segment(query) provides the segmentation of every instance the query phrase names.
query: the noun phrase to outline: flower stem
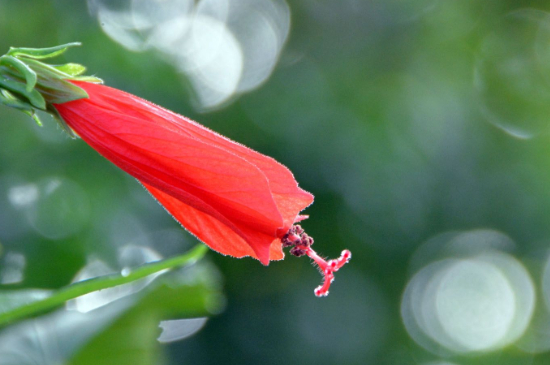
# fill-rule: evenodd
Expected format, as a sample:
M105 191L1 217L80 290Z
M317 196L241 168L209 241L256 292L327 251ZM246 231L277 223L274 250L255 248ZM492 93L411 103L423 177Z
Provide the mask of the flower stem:
M206 245L199 244L183 255L156 262L149 263L136 268L126 275L120 274L112 274L98 277L78 282L67 286L58 290L46 298L39 300L20 306L8 311L0 313L0 326L5 325L14 321L50 310L62 305L67 301L92 292L132 282L160 271L193 264L202 258L207 251Z

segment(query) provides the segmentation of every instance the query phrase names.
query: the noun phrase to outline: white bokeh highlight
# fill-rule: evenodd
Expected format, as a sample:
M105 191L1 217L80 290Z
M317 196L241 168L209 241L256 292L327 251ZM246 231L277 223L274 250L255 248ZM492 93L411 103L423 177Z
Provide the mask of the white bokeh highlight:
M207 319L205 316L200 318L182 319L161 321L159 326L162 330L161 334L157 340L162 343L169 343L178 341L182 340L191 336L203 328L206 323Z
M460 260L444 271L435 291L435 297L427 305L431 304L438 320L446 334L458 345L457 349L464 349L472 351L478 351L488 349L495 346L506 336L512 322L516 308L513 290L503 273L495 266L475 260ZM438 332L432 330L433 336ZM453 343L447 344L452 347Z
M75 234L82 230L90 218L90 202L87 194L77 182L60 176L49 176L34 182L22 183L12 186L8 190L8 201L12 206L23 214L32 228L43 237L56 240L65 238Z
M433 255L433 261L426 264L416 272L408 283L404 293L401 308L402 318L408 333L419 345L438 355L480 353L498 350L515 342L523 335L532 317L535 305L535 288L529 274L523 265L510 254L496 249L503 241L508 246L513 243L507 242L507 236L486 230L480 230L442 236L434 241L428 241L428 247L434 242L438 242L443 251L438 255ZM441 237L448 237L449 243L441 243ZM427 247L421 247L418 251L425 252ZM485 242L478 246L474 242Z
M481 111L488 122L519 139L528 139L550 132L547 115L550 111L550 89L549 85L550 75L550 13L532 8L524 8L512 12L503 17L495 25L495 30L489 33L482 41L477 54L473 80L477 100Z
M109 37L131 51L139 52L154 49L183 74L193 88L196 104L199 109L212 109L224 105L240 94L252 90L265 82L274 69L290 29L290 9L284 0L203 0L196 2L189 0L127 0L115 8L113 4L104 0L87 0L90 11L96 15L103 30Z

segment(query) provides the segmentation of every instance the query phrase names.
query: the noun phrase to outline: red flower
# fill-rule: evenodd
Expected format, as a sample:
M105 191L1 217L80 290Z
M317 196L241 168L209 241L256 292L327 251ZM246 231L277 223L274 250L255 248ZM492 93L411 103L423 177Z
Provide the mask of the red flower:
M346 249L338 259L325 261L311 247L313 240L295 223L304 219L299 213L313 202L313 196L300 188L289 170L274 160L226 138L190 120L130 94L100 84L100 79L81 75L85 68L77 63L53 66L45 64L40 60L57 56L79 42L44 49L11 48L7 55L0 57L0 103L19 109L38 120L36 110L50 112L71 135L75 133L106 158L141 182L150 193L187 229L214 250L234 257L252 256L268 266L269 261L284 258L282 247L292 247L291 254L298 256L308 255L318 265L324 276L324 283L314 291L317 296L326 296L334 275L352 256Z
M186 118L125 92L102 85L83 82L73 82L88 93L88 98L55 105L56 109L68 125L89 145L120 168L139 180L160 203L186 228L215 251L236 257L251 256L258 259L264 264L284 257L280 239L300 217L298 213L312 203L313 196L299 187L290 171L273 159L234 142Z

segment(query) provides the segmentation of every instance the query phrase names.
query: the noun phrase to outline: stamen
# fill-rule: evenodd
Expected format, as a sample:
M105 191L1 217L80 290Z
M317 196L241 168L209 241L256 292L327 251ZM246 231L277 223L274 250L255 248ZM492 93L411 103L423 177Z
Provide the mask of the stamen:
M293 255L298 257L306 255L312 259L318 266L324 278L324 282L313 291L317 297L328 296L330 286L334 279L334 272L337 271L351 259L351 252L348 250L343 250L339 258L329 260L328 262L317 254L311 247L314 239L307 235L303 229L298 225L294 225L289 230L281 239L284 247L293 246L290 252Z

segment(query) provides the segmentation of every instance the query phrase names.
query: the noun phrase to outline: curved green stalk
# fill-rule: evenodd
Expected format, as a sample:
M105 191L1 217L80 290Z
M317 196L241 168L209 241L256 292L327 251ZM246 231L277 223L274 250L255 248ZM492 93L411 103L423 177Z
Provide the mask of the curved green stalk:
M0 313L0 326L2 326L20 319L42 313L60 306L67 301L95 291L114 287L120 285L130 283L161 271L178 267L190 265L201 259L207 251L206 245L199 244L185 254L161 261L146 264L134 269L128 275L118 274L114 274L102 276L82 281L72 284L53 292L50 296L20 306L2 313Z

